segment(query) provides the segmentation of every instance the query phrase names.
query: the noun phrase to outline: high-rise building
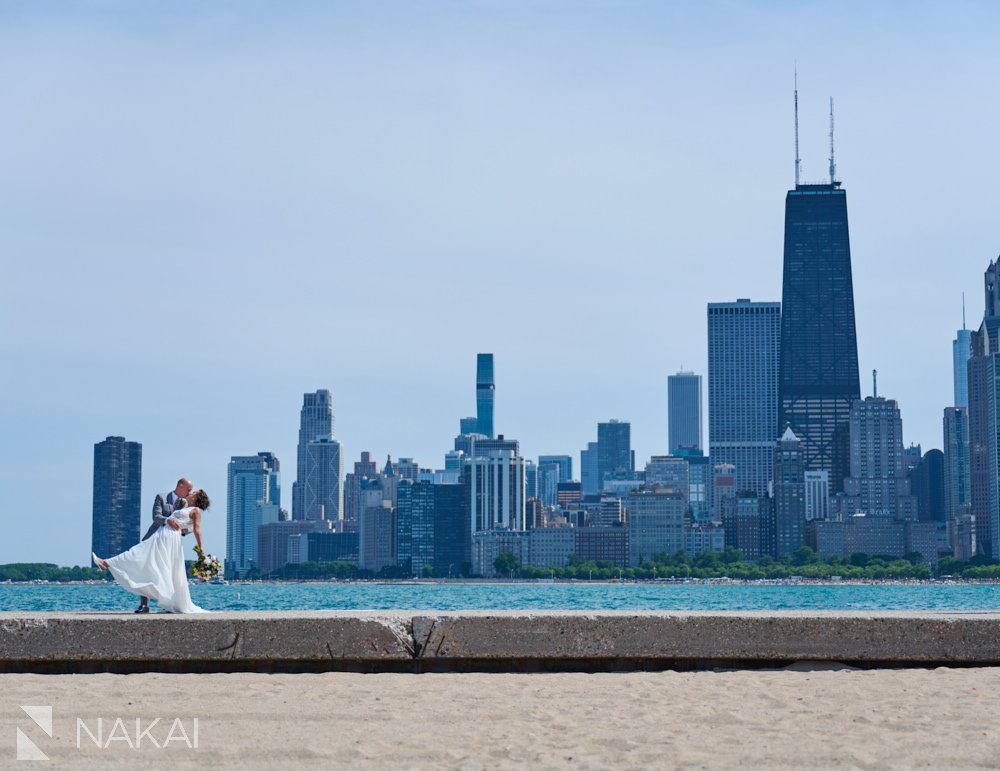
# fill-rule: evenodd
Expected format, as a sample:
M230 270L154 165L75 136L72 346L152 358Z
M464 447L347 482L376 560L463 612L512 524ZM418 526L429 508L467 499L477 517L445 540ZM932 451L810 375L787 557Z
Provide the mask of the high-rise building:
M469 575L471 569L471 541L468 491L463 484L434 484L434 509L433 568L435 576L448 577Z
M397 554L395 510L391 501L386 496L390 494L385 483L385 479L397 480L393 473L386 474L385 468L380 478L362 480L360 486L360 514L358 524L359 548L359 567L377 572L386 567L397 564ZM399 489L394 483L393 490Z
M656 485L667 488L683 496L686 511L687 506L690 480L689 465L686 458L673 456L652 456L645 466L645 485Z
M305 519L312 520L328 519L335 522L342 519L343 505L343 456L341 443L329 435L318 437L306 444L306 465L304 483L302 487L303 504L302 513Z
M397 492L396 525L396 563L400 568L410 571L412 575L419 575L425 565L433 563L433 540L434 484L427 482L402 481L399 486Z
M799 548L806 545L806 516L804 452L802 444L791 428L787 428L775 447L773 456L774 462L773 500L774 514L774 557L778 559L792 555Z
M937 522L943 530L947 522L944 484L945 470L944 455L941 450L933 449L926 452L919 463L909 474L911 492L916 499L917 515L920 522Z
M741 551L745 561L757 561L763 556L762 545L762 522L765 512L762 506L762 499L749 490L724 499L721 518L725 534L725 546Z
M525 499L536 499L540 496L539 485L539 469L533 461L525 459Z
M736 472L734 464L720 463L712 466L712 483L711 502L712 520L721 521L726 499L735 497L738 491ZM744 492L754 492L750 490L744 490Z
M545 464L554 464L558 465L560 470L559 477L559 482L568 482L573 480L573 469L572 456L568 455L539 455L538 462L539 467Z
M265 503L280 507L280 465L276 456L269 452L262 452L252 456L233 456L227 468L227 539L225 565L226 577L243 578L253 569L259 569L257 557L257 534L262 508L259 504Z
M804 476L806 501L806 521L830 519L830 500L829 471L806 471Z
M525 493L524 459L511 449L489 451L485 456L477 456L468 461L464 478L468 487L470 506L470 533L501 529L510 530L525 530Z
M312 393L304 394L300 417L297 452L296 480L293 485L292 518L296 520L308 519L304 499L304 485L308 466L307 459L308 444L320 437L334 436L334 421L331 392L325 388Z
M546 507L554 507L558 501L558 487L562 478L560 465L556 463L539 463L537 470L536 496L527 495L529 497L537 497Z
M683 534L685 499L678 493L661 487L651 487L630 493L626 500L629 562L630 566L638 566L642 561L651 559L653 555L662 553L673 554L683 549Z
M466 417L460 419L460 435L473 434L478 433L478 419L475 417Z
M362 451L361 459L353 464L353 471L346 475L344 483L344 514L343 518L347 527L351 529L356 529L356 524L359 518L360 508L360 481L366 478L373 479L379 475L379 469L377 461L373 460L370 451Z
M848 496L857 496L860 509L870 516L895 518L905 520L916 519L916 499L912 496L905 463L906 449L903 444L901 412L896 401L875 395L853 403L849 418L849 474L844 483L844 489Z
M712 465L729 464L735 467L738 490L755 492L758 496L767 495L773 472L773 453L778 415L779 346L781 327L781 305L774 302L753 302L743 298L734 303L709 303L708 308L708 356L709 447Z
M801 442L806 470L828 470L832 489L839 491L849 471L848 427L852 404L860 398L860 389L846 192L831 174L830 184L797 184L786 195L779 388L780 415L776 426L779 432L790 426Z
M490 353L478 353L477 358L476 393L477 415L477 429L479 433L491 438L494 436L495 383L494 376L494 355Z
M949 407L944 410L943 428L944 436L944 487L946 516L950 521L961 515L971 514L971 496L969 470L969 428L967 407Z
M711 519L710 500L712 481L712 469L710 459L704 455L702 451L689 448L680 448L675 451L675 456L682 458L687 462L688 470L688 487L687 498L689 510L696 521L707 521Z
M953 342L953 374L954 406L967 408L969 395L968 388L968 361L971 355L972 345L972 331L963 327L963 329L957 331L955 340Z
M127 550L139 542L141 521L141 498L142 444L118 436L110 436L94 445L91 551L103 558L114 556Z
M703 449L702 430L702 377L691 372L682 372L668 377L668 427L669 453L674 454L678 448Z
M584 494L596 494L602 489L602 482L599 476L598 467L598 442L588 442L587 448L581 451L581 478L582 490Z
M635 468L634 463L634 454L631 448L630 434L631 426L629 422L612 419L610 421L598 424L597 459L597 474L599 482L599 489L603 488L604 480L610 475L633 472Z

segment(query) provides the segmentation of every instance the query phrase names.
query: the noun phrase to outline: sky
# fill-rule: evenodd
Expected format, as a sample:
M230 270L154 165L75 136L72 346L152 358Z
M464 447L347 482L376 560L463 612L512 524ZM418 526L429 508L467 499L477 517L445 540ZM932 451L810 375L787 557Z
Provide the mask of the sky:
M224 554L226 464L231 456L271 450L282 460L283 504L289 508L301 394L329 387L347 471L363 449L440 468L463 416L474 414L475 353L496 353L496 430L520 440L524 455L579 454L603 419L629 420L638 462L667 450L666 378L681 368L706 373L706 303L738 299L780 300L784 194L793 182L792 72L798 66L803 180L823 180L828 166L828 99L835 97L837 171L848 193L862 392L878 368L880 394L900 400L906 441L940 448L942 409L952 403L951 346L966 291L970 327L983 313L982 273L1000 249L998 126L1000 122L1000 6L994 3L750 2L333 2L221 0L46 2L0 3L0 250L6 293L0 305L1 481L5 499L0 560L86 564L90 550L93 444L112 434L143 443L143 527L156 494L187 474L214 497L205 528L208 551Z

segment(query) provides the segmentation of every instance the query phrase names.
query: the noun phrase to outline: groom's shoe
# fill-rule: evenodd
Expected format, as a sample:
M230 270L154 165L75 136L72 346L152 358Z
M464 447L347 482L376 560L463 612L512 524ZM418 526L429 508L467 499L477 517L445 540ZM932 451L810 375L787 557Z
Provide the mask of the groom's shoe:
M148 601L142 601L139 606L134 612L137 614L142 614L150 612L149 608Z

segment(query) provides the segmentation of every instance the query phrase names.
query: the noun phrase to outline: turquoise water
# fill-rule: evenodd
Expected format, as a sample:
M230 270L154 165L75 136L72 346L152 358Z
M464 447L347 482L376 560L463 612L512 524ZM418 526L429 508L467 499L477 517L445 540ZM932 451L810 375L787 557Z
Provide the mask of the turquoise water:
M746 584L724 585L649 583L628 584L586 583L497 583L441 584L319 583L315 584L266 584L192 585L193 601L210 610L275 610L364 609L451 610L488 609L530 610L759 610L801 609L860 610L995 610L1000 609L1000 585L926 584L904 585L790 585ZM137 598L115 585L0 585L0 611L131 610L137 605Z

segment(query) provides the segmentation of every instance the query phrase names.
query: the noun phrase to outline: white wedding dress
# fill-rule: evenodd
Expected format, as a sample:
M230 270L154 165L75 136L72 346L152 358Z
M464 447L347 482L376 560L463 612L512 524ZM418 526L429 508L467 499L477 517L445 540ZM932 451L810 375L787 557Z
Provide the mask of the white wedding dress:
M161 609L175 613L204 613L209 612L194 604L191 599L186 571L181 531L164 524L146 540L139 543L127 551L106 560L109 569L118 584L129 591L157 601ZM189 507L173 512L170 518L178 521L182 529L190 530L193 526L189 513L193 510Z

